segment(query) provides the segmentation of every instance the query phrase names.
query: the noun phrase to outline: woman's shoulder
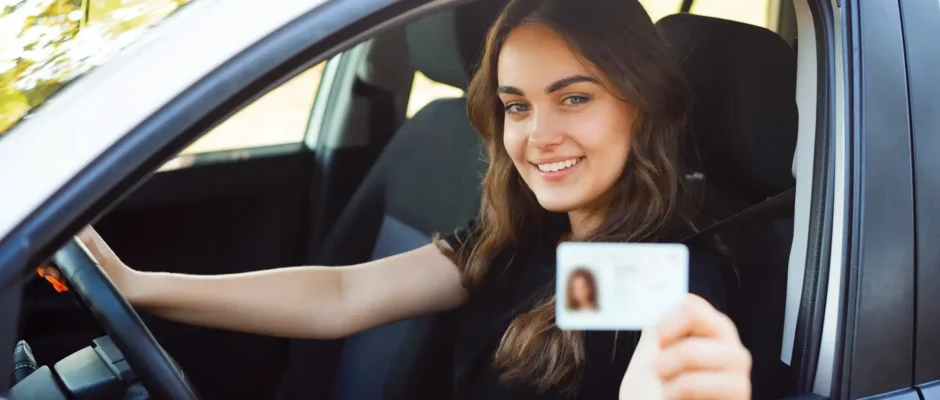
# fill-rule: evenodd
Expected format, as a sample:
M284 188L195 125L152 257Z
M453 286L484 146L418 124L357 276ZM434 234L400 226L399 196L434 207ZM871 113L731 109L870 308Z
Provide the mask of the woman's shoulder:
M478 219L473 219L468 221L465 225L457 228L448 234L440 236L441 238L455 253L460 254L470 250L473 246L479 225Z
M511 278L516 277L517 274L506 272L521 272L522 268L512 268L525 259L525 257L517 257L521 251L515 246L503 246L488 257L488 266L484 275L470 290L471 297L477 297L477 293L500 289L494 287ZM481 224L479 219L472 219L464 226L457 228L449 234L440 236L440 240L446 243L452 252L453 260L463 272L466 267L472 252L479 241L481 233Z

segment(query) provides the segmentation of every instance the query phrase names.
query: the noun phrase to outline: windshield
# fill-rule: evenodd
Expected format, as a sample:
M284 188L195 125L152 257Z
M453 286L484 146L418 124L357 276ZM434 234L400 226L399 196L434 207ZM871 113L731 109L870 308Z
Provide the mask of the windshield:
M0 137L64 86L113 57L118 51L139 38L146 29L173 12L191 0L0 0Z

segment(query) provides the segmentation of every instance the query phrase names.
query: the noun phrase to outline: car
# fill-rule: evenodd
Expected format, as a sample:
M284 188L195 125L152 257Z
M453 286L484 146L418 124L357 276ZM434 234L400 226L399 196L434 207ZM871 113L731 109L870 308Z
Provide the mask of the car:
M99 59L24 108L0 108L3 133L0 137L0 344L18 350L16 374L12 352L0 352L0 395L18 399L110 399L133 395L164 399L294 398L373 399L447 398L451 376L446 348L453 333L440 315L400 321L340 340L305 340L256 336L167 322L130 307L73 236L91 223L127 263L139 269L208 274L239 272L303 264L344 265L407 251L465 224L478 212L480 173L485 170L479 138L467 120L463 90L489 23L505 0L302 0L265 2L196 0L183 5L104 60ZM716 222L702 233L719 237L735 258L740 291L731 315L754 358L754 398L829 399L869 398L940 399L940 304L930 297L940 289L940 246L933 245L940 218L939 138L940 83L933 68L940 59L934 40L940 7L937 1L767 0L762 20L734 21L736 15L707 15L709 0L683 0L656 23L695 93L695 110L681 148L691 169L686 179L702 201L702 213ZM36 266L54 260L69 281L69 293L58 293L35 275ZM652 15L662 3L645 1Z

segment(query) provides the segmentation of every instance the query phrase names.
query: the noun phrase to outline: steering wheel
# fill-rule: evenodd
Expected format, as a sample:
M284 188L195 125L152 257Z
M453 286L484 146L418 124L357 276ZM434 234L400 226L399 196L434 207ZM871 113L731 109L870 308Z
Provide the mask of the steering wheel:
M77 238L73 239L55 254L53 260L68 283L71 290L85 303L102 327L122 353L130 366L152 397L159 399L188 400L200 399L181 370L158 343L139 316L117 289L85 247Z

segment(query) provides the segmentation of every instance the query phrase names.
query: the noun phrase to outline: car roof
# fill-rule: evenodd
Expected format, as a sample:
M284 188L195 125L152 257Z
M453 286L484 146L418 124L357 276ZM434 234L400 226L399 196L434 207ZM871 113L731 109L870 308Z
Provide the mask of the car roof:
M72 83L7 133L0 142L0 184L4 194L4 206L0 208L0 238L4 237L76 174L163 106L230 59L291 21L322 4L328 0L272 0L259 7L257 2L248 0L197 0L181 9L113 59Z

